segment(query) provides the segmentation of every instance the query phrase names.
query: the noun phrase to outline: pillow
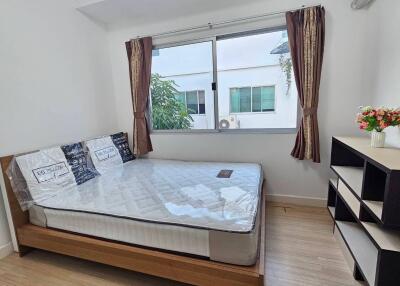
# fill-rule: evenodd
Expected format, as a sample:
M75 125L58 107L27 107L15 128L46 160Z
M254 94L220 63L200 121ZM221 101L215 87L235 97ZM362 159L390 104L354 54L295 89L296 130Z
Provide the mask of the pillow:
M56 194L61 188L76 185L76 182L70 166L63 152L60 147L55 147L16 157L16 161L24 178L25 178L29 191L34 202L40 202L40 201Z
M75 178L76 183L79 185L93 178L98 175L98 173L91 162L87 157L83 147L82 143L76 143L67 145L60 146L70 166Z
M67 187L81 184L93 178L98 174L94 168L89 163L84 152L82 143L75 143L68 145L64 145L60 147L55 147L16 157L16 161L23 176L26 181L30 194L34 202L38 202L53 195L61 189Z
M93 163L97 171L102 174L113 168L120 166L124 163L133 160L134 156L130 150L128 143L124 134L122 132L112 135L91 140L85 142L85 144L88 149Z
M118 149L119 152L123 162L124 163L135 159L135 158L130 149L128 144L127 139L124 133L122 132L118 133L117 133L110 136L113 142Z

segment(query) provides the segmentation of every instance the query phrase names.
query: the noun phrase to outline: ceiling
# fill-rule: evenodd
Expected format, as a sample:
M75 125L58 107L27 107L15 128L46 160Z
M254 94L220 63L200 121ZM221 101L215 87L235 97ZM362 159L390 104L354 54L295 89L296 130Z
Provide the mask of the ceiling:
M132 25L139 25L168 20L180 17L188 16L196 14L200 14L223 9L228 7L246 5L256 2L266 0L76 0L76 5L77 9L85 14L92 19L109 27Z

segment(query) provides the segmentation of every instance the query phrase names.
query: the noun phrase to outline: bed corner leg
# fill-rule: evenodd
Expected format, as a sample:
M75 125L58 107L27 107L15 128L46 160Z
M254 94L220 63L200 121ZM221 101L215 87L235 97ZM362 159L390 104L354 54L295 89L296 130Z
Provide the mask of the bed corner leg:
M18 253L17 251L19 257L23 257L29 253L33 250L35 249L30 247L25 246L21 246L20 244L19 249Z

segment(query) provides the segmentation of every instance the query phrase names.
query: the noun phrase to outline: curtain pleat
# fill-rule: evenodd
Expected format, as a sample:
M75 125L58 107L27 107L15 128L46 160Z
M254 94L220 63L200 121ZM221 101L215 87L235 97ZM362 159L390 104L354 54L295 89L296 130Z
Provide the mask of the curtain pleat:
M323 57L325 29L325 10L322 6L317 6L286 13L289 44L292 60L294 73L302 115L300 125L297 134L295 144L291 154L295 158L302 160L306 159L318 163L320 162L320 151L318 121L317 115L319 96L319 90Z
M150 129L148 124L149 120L147 118L147 111L149 103L149 97L151 73L152 47L152 38L148 37L145 38L135 39L125 43L129 62L129 69L131 89L131 94L134 120L133 123L133 150L135 155L144 155L153 150L150 135Z

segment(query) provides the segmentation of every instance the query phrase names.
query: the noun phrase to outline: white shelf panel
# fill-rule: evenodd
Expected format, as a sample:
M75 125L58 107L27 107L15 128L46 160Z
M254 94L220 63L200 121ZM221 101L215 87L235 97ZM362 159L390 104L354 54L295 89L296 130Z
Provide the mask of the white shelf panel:
M330 181L333 186L337 189L338 183L338 178L330 178Z
M400 231L398 231L383 229L378 225L374 223L366 222L362 222L362 224L374 240L380 247L380 248L393 251L400 252Z
M362 188L363 174L363 168L361 167L338 166L337 166L332 166L332 170L333 168L337 174L338 173L341 178L347 183L358 196L360 199L361 197Z
M334 232L334 236L338 243L341 249L345 259L349 266L351 271L355 270L354 269L355 263L353 258L342 237L340 234L339 229L338 231L337 226L335 226Z
M338 193L342 196L344 200L350 208L353 213L356 217L359 217L360 210L361 204L357 198L354 195L342 181L343 180L339 179L338 186Z
M389 147L387 146L384 148L372 148L370 145L370 138L356 137L334 137L338 140L370 158L384 166L385 166L389 169L396 170L400 170L400 148Z
M380 219L382 218L383 201L375 201L363 200L364 204Z
M377 264L378 254L378 250L369 238L361 226L356 223L349 222L337 221L337 226L342 234L345 241L346 241L358 264L365 276L369 284L370 285L374 285L375 281L376 270Z
M328 206L328 210L333 218L335 217L335 207L331 206Z

